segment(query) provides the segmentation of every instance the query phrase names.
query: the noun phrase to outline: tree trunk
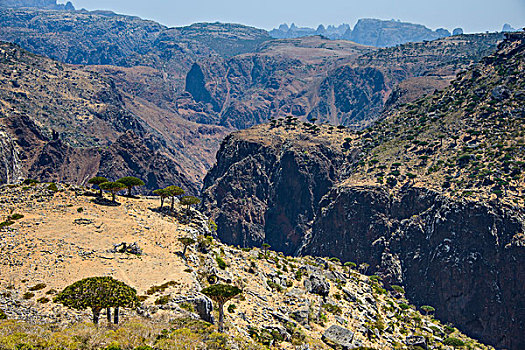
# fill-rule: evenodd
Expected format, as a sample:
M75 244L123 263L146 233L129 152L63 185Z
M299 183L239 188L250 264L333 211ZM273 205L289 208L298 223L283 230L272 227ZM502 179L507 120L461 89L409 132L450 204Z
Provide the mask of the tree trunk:
M99 188L99 196L102 197L103 197L103 192L101 188Z
M114 192L112 192L112 198L113 202L116 202L116 193Z
M131 191L132 187L128 187L128 197L131 197Z
M111 323L111 310L108 306L108 308L106 308L106 314L108 323Z
M224 307L223 309L224 304L220 302L219 307L219 315L218 328L218 332L223 333L224 329Z
M165 198L161 197L161 205L160 209L162 210L164 201L164 199Z
M170 211L173 212L174 208L174 198L175 198L173 195L171 202L171 206Z
M182 254L185 259L186 257L186 255L187 245L184 245L183 253Z
M119 309L120 308L116 307L114 309L114 324L118 325L119 321Z
M98 325L99 319L101 308L92 308L93 316L93 323L97 325Z

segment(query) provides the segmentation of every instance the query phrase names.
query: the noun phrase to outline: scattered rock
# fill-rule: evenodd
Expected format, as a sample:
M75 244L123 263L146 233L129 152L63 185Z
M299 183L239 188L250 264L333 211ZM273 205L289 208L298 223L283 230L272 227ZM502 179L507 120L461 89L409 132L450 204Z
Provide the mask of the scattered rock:
M406 338L405 344L410 347L415 347L417 346L423 349L428 349L425 337L421 336L410 336Z
M88 225L93 224L93 220L81 218L79 218L74 220L74 223L78 225Z
M135 242L131 244L124 242L118 244L114 244L113 250L112 248L109 252L116 253L127 253L137 255L142 255L143 253L142 249L140 248L136 242Z
M356 347L353 342L354 333L347 329L337 325L332 325L323 333L322 338L323 341L335 349L340 348L343 350L352 349Z

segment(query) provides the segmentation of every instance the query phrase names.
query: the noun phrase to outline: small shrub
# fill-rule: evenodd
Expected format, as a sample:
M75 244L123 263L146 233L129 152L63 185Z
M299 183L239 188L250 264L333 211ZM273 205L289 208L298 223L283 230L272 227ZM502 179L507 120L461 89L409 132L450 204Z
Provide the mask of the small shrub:
M267 281L268 286L272 289L281 292L283 291L283 288L278 284L269 279Z
M25 293L24 293L22 298L25 300L28 300L34 297L35 295L35 294L31 292L27 292Z
M37 302L44 304L49 302L50 300L50 299L46 297L42 297L38 299L37 298Z
M27 179L23 181L23 184L26 185L31 185L38 184L39 182L38 180L32 179Z
M169 295L165 295L156 299L154 303L156 304L154 305L165 305L171 300L171 296Z
M77 212L80 213L81 213L85 210L81 207L79 207L78 209L77 207Z
M16 213L13 214L8 217L8 220L14 221L22 219L24 216L24 215Z
M46 284L42 283L39 283L29 288L29 291L38 291L43 289L46 288Z
M1 222L0 223L0 228L1 228L7 227L12 225L16 222L8 220L7 221Z
M5 313L1 308L0 311L0 320L3 320L7 319L7 315Z
M449 334L453 333L455 330L454 328L448 325L445 325L444 328L446 333Z
M392 285L391 288L398 293L403 294L405 294L405 292L404 288L398 285Z
M185 310L189 312L195 312L195 309L193 304L189 302L183 302L179 304L180 307Z
M399 307L403 310L407 310L411 308L410 307L408 304L404 303L399 303Z
M334 304L326 303L324 305L323 303L323 308L327 310L329 312L336 315L341 315L342 313L342 309L338 306Z
M216 261L219 267L220 268L224 270L226 269L227 265L225 261L219 256L217 256L216 259Z
M234 305L233 303L229 305L228 305L227 309L229 313L234 313L237 307L235 303Z
M49 190L53 192L58 192L58 188L56 184L54 183L50 183L47 188Z
M58 292L54 289L51 289L49 290L44 294L50 295L51 294L55 294Z

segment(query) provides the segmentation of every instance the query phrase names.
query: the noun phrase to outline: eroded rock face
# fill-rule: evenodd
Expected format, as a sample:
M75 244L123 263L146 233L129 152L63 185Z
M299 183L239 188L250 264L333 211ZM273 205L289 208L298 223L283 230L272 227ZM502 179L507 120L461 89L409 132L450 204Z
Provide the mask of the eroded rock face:
M465 331L473 336L501 347L520 348L524 345L522 336L525 325L524 301L521 296L525 291L522 281L525 274L525 250L515 239L524 229L523 212L494 205L451 200L431 191L421 189L407 188L394 198L381 188L348 186L332 190L324 199L318 216L313 226L313 237L304 250L304 254L335 256L345 261L366 262L387 277L387 281L404 284L407 288L407 295L420 304L436 305L436 315L444 320L457 323ZM401 274L392 272L392 256L401 264Z
M273 248L290 254L295 252L302 246L309 234L312 221L321 199L340 177L343 171L342 166L345 157L340 147L347 132L332 131L338 142L319 142L320 137L300 132L302 140L291 142L283 135L276 134L273 138L267 139L265 134L273 133L267 124L252 129L232 134L224 141L218 154L217 164L206 177L203 193L203 205L219 226L218 232L221 239L229 244L245 246L260 246L265 242L270 244ZM304 124L299 122L299 129L304 128ZM289 130L290 133L298 132Z

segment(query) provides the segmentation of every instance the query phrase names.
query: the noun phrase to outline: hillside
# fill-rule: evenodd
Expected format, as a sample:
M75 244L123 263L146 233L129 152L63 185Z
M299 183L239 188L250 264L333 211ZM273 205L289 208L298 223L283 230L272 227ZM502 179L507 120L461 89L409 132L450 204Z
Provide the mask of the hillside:
M207 219L193 209L188 223L182 210L177 204L175 217L158 211L159 199L142 198L136 199L118 198L119 206L107 206L94 203L95 194L80 187L58 184L58 192L49 191L46 183L32 186L0 186L0 207L2 213L20 214L12 225L0 228L2 255L0 259L0 306L9 320L0 320L0 347L10 349L41 344L48 348L64 346L86 349L114 348L133 349L143 344L160 348L214 349L214 342L224 343L219 348L263 349L273 344L274 348L293 349L297 346L307 346L311 349L329 349L328 340L349 347L365 346L369 349L391 348L406 349L412 344L450 349L445 338L459 339L473 349L492 349L466 337L451 326L419 313L399 291L386 291L376 277L367 276L334 260L310 257L296 258L257 249L240 249L225 245L214 239L203 237L210 234ZM122 325L118 328L106 324L104 319L98 330L86 323L90 318L89 312L72 311L52 302L52 297L70 283L88 276L112 276L136 288L143 301L137 310L121 310ZM198 292L215 279L243 287L242 296L230 301L226 317L227 332L225 337L212 332L216 328L197 319L217 320L217 313L210 300ZM140 255L112 252L122 242L138 244ZM192 236L201 243L189 247L184 259L181 254L182 246L178 238ZM343 333L334 337L330 330L335 328ZM222 269L218 261L225 263Z
M151 190L174 183L180 184L194 193L198 192L203 175L214 156L214 150L227 130L216 127L199 126L173 114L169 114L141 99L119 90L107 74L101 74L76 66L67 65L32 54L12 44L0 43L0 116L1 143L6 146L1 151L0 179L11 183L27 177L50 181L61 180L81 184L96 174L116 178L134 173L147 180L147 189ZM209 151L203 150L202 145L211 145Z
M508 34L498 51L463 73L447 88L386 113L382 120L369 129L354 133L341 127L303 123L294 118L287 118L235 133L223 142L217 157L217 164L207 175L203 192L203 208L219 225L219 237L229 243L244 246L259 245L265 242L288 254L325 256L367 264L388 283L401 284L418 305L428 304L436 306L436 316L455 322L466 332L500 348L521 349L524 341L523 277L525 266L523 203L522 147L523 91L524 33Z

